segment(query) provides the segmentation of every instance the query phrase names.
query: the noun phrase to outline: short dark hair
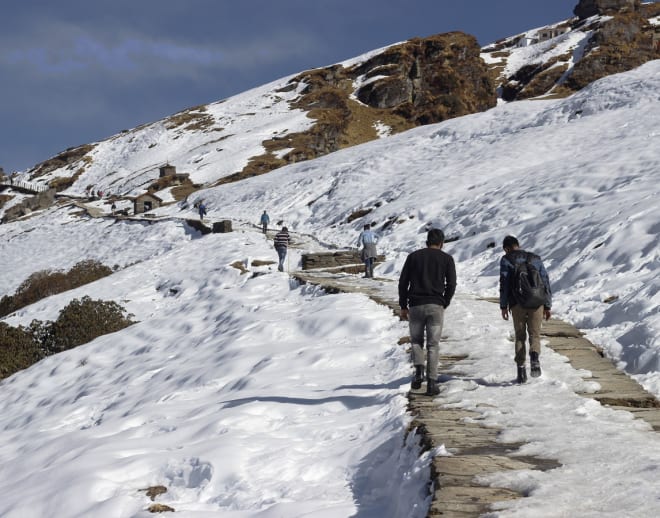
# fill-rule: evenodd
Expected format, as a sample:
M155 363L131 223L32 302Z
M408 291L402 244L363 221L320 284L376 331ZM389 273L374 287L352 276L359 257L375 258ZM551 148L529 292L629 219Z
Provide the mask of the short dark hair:
M504 239L502 244L503 248L508 248L519 247L519 243L516 237L511 235L507 235Z
M444 243L445 237L443 231L439 229L430 229L427 234L427 246L434 246L439 245Z
M370 228L370 225L368 224L364 224L363 229L366 230Z

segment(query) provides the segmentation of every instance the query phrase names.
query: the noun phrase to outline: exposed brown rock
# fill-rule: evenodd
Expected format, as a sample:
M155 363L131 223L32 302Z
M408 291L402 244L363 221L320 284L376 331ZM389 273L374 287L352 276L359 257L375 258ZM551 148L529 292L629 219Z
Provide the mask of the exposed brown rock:
M593 37L589 44L590 49L582 60L577 63L564 85L572 91L577 91L591 83L606 76L631 70L649 61L660 58L660 48L654 47L653 38L647 27L647 20L637 13L627 13L617 15L602 24L599 30L595 32Z
M392 134L419 126L485 110L496 105L496 94L491 72L480 57L480 48L475 38L460 31L423 38L417 38L389 48L365 62L348 69L340 65L307 71L292 79L286 90L290 90L301 84L305 85L301 96L292 106L307 111L317 122L310 130L262 142L268 153L252 159L242 171L222 179L218 184L230 182L265 173L287 164L312 159L351 146L374 140L379 137L374 125L380 123L390 128ZM286 149L293 149L281 158L277 158L274 153ZM358 80L364 84L354 92L354 84Z
M596 15L611 14L623 11L627 11L631 12L639 9L642 0L581 0L574 9L574 14L581 19L584 19Z
M480 57L480 48L475 38L460 31L421 39L414 39L386 50L352 71L354 77L383 76L358 89L357 98L371 107L394 109L395 113L420 125L438 122L451 118L485 110L494 106L496 102L493 84L487 68Z
M648 19L660 15L660 3L635 5L635 10L624 8L611 11L613 3L601 3L599 8L608 9L608 19L604 20L595 19L588 22L575 22L573 27L592 34L585 47L583 57L576 63L572 63L572 52L548 60L524 65L511 75L505 78L499 77L502 99L509 101L525 99L551 94L556 97L567 96L606 76L631 70L649 61L660 58L660 32L657 27L648 23ZM506 48L513 48L518 40L512 39L507 42L507 47L500 43L485 49L492 57L501 57L505 60L507 56ZM505 62L491 64L491 71L499 76Z

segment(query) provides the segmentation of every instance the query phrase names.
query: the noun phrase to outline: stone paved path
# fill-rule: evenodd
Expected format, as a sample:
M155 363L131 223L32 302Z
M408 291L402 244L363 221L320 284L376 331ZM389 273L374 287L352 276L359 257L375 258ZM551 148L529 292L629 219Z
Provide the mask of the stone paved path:
M561 466L556 460L521 456L518 452L522 444L505 443L499 440L500 430L482 425L478 413L455 408L447 403L442 393L434 399L423 395L424 386L421 391L410 391L409 396L409 410L413 417L411 429L422 435L423 449L428 450L443 446L452 456L438 456L433 459L430 484L435 494L427 517L476 517L488 512L492 503L524 497L509 489L479 485L476 476L500 471L525 469L550 470ZM602 404L632 412L635 416L648 422L656 431L660 430L660 403L629 377L616 369L614 365L573 326L559 320L551 320L543 326L544 345L568 358L573 368L592 372L589 381L595 381L601 386L599 391L579 395L597 400ZM324 271L298 271L290 274L301 282L320 285L330 292L359 292L390 308L398 315L395 283L388 279L364 279L357 275ZM471 360L468 356L445 356L441 357L441 372L451 372L453 376L459 376L462 364ZM489 305L494 301L483 300L477 304ZM498 308L493 308L493 315L499 314Z

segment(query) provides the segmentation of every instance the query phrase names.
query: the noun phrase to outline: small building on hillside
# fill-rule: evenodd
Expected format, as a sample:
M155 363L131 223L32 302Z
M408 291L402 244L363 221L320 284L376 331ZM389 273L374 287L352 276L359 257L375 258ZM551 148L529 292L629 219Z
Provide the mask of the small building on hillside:
M162 178L168 176L176 176L176 167L172 165L168 164L165 165L160 167L159 170L159 177Z
M517 45L519 47L527 47L542 42L550 40L566 33L572 29L568 26L564 25L565 26L552 27L541 29L537 32L532 32L531 35L524 35L518 40Z
M163 200L154 194L148 192L142 194L138 196L133 199L134 205L134 214L144 213L152 210L161 206L163 202Z
M538 38L540 42L549 40L564 34L570 31L570 27L564 26L562 27L555 27L547 28L543 29L538 32Z
M160 167L159 170L159 179L168 179L168 185L180 185L185 182L189 180L189 173L177 173L176 168L177 167L167 164Z

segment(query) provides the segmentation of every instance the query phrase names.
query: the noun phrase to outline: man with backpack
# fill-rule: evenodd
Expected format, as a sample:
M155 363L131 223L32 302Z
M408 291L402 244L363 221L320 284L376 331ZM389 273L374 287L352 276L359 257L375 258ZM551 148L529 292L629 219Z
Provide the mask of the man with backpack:
M505 254L500 261L500 308L503 319L508 321L510 313L513 319L515 338L515 362L517 366L517 383L521 384L527 382L526 363L526 341L529 334L530 373L533 378L542 375L539 361L541 324L544 317L547 321L551 315L552 297L549 277L541 259L538 255L522 250L516 237L508 235L503 239L503 249Z

